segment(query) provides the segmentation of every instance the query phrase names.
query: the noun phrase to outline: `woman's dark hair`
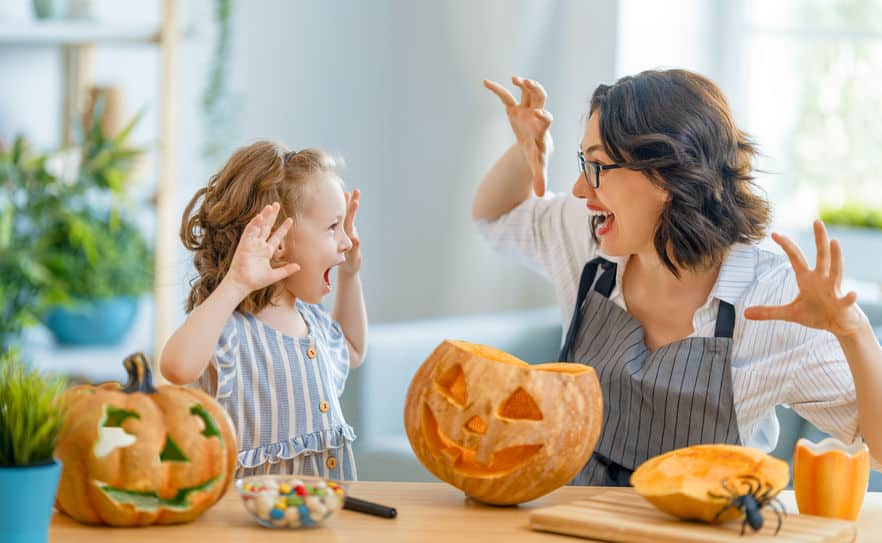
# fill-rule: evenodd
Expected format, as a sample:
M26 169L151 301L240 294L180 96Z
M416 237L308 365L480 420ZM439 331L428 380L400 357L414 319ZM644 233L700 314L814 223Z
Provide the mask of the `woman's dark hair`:
M766 198L758 194L752 175L752 161L757 151L748 136L736 127L725 96L715 84L703 76L684 70L645 71L621 78L614 85L600 85L591 97L590 113L600 115L600 134L604 149L613 161L627 164L629 169L644 171L652 181L669 193L669 199L662 212L655 232L654 245L662 261L678 277L678 268L695 268L721 263L732 243L762 240L770 220L770 207Z

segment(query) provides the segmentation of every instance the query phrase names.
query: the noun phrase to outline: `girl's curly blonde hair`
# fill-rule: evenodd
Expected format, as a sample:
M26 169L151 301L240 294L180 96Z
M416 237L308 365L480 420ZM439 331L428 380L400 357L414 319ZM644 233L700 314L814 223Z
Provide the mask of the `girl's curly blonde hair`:
M210 178L207 186L198 190L185 209L180 233L184 246L194 252L194 263L198 276L192 280L186 309L188 313L201 303L215 290L227 273L240 238L248 222L266 206L278 201L281 207L274 227L278 227L289 215L296 222L303 209L307 183L316 173L337 173L337 164L333 157L318 149L308 149L292 152L272 142L260 141L236 150L219 172ZM281 282L250 293L238 306L239 311L257 313L271 302L283 287ZM273 260L273 267L286 263Z

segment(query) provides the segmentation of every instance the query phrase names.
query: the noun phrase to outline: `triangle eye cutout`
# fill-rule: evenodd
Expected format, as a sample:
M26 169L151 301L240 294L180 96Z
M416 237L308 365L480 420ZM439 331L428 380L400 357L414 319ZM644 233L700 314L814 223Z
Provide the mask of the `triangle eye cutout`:
M461 408L467 404L468 400L467 388L463 370L461 365L457 364L447 370L436 379L436 384L440 392L449 400Z
M542 412L533 398L523 387L519 387L504 401L498 413L501 418L520 420L543 420Z

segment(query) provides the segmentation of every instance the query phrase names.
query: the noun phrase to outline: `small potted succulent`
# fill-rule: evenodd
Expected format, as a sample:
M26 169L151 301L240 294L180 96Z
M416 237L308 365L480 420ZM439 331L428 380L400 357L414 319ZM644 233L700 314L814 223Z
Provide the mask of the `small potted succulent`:
M25 363L14 348L0 355L0 539L5 543L36 543L48 541L48 529L61 471L61 463L52 457L63 418L60 396L67 384L63 378L43 373Z

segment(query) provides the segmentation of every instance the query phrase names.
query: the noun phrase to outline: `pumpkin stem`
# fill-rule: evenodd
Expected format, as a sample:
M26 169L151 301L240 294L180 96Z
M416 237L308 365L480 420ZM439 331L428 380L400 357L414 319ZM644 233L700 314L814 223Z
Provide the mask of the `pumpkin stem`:
M145 355L140 351L131 355L124 360L124 366L128 375L128 381L123 391L127 393L139 392L151 394L156 392L156 388L154 387L150 365Z

